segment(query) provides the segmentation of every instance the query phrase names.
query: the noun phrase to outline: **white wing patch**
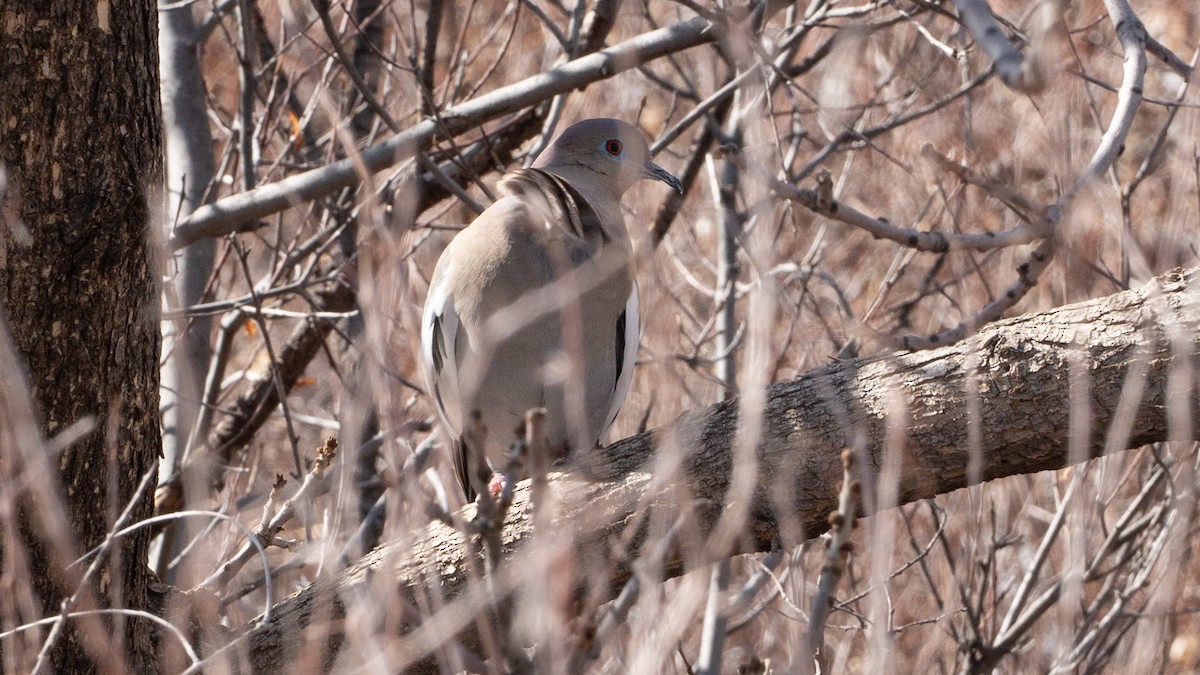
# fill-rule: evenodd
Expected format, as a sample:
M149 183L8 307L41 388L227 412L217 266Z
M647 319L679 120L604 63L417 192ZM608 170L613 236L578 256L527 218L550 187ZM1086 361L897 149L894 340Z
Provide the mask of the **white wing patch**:
M625 400L631 383L640 337L639 305L638 288L635 280L623 314L624 321L623 342L617 345L619 349L619 371L612 395L605 423L599 441L606 444L608 432ZM614 326L612 330L618 330L618 326ZM622 337L618 332L617 339Z
M421 325L421 364L424 371L428 393L435 405L439 417L452 437L461 434L463 426L458 381L456 346L460 324L459 317L448 295L448 282L453 270L448 265L435 279L430 289L425 305Z

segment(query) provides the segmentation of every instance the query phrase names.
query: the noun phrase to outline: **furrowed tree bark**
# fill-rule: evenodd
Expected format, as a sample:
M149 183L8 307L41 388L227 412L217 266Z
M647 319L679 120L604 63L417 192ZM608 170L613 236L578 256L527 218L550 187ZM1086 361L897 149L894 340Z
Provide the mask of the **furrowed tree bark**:
M157 8L153 0L114 3L76 0L36 3L0 0L0 164L8 177L0 198L0 317L6 324L21 362L42 438L87 431L52 457L44 447L10 444L2 450L6 466L53 466L46 480L5 485L18 499L21 550L0 551L3 566L25 555L33 587L43 616L59 615L62 600L76 591L81 567L67 568L75 556L101 543L159 456L159 274L149 222L161 212L162 143L157 50ZM148 622L118 617L104 619L98 634L69 621L43 672L153 672L156 660ZM118 541L75 609L104 606L146 609L150 579L145 564L150 534L145 530ZM60 541L49 541L50 522L62 514L45 506L60 495L71 532ZM129 523L152 515L152 479L131 510ZM0 428L30 421L6 419Z
M1089 458L1068 456L1071 377L1087 377L1093 436L1088 443L1089 457L1175 438L1168 424L1167 380L1172 363L1200 356L1200 269L1170 272L1144 288L991 324L964 342L934 350L837 363L770 388L764 440L758 452L760 484L740 551L763 551L779 540L788 545L823 532L837 499L841 448L851 446L861 453L867 512L878 504L872 491L884 462L899 462L900 503L928 498L986 480L1058 468ZM731 472L730 448L739 404L736 398L684 416L673 425L614 443L586 466L551 480L563 502L554 536L573 537L579 558L591 559L585 570L608 569L608 589L615 593L630 575L629 562L642 556L650 517L673 523L677 512L691 509L689 544L666 556L663 573L671 577L710 561L702 543L719 517ZM436 522L411 541L383 545L334 578L323 579L277 605L270 622L254 625L249 636L251 661L257 672L277 672L306 640L327 640L326 668L337 659L344 604L371 593L373 578L395 579L401 600L413 603L434 573L451 610L405 628L397 649L412 656L412 672L435 672L430 650L455 635L470 648L476 645L471 616L478 601L467 583L465 549L459 533ZM505 523L506 570L513 569L532 533L527 484L523 484ZM674 445L683 449L682 475L671 481L653 481L654 454ZM889 424L903 424L907 444L900 449L884 446ZM1200 412L1200 396L1189 386L1186 400L1171 399L1194 415ZM967 412L970 397L977 396L980 419L972 420ZM979 443L972 458L972 424Z

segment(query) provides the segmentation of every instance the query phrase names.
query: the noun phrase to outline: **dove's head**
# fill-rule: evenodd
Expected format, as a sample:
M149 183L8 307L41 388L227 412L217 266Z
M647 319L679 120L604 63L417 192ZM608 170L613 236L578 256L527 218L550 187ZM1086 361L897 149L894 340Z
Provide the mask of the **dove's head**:
M650 160L650 152L645 138L637 128L620 120L604 118L595 118L578 122L560 133L532 165L562 176L573 182L586 181L595 183L594 187L618 199L636 181L646 178L662 181L682 193L682 185L678 178Z

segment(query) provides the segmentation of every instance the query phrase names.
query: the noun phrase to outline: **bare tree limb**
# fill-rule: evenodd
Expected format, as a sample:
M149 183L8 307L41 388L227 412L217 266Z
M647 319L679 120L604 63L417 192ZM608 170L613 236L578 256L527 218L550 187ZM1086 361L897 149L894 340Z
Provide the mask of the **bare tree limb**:
M1038 57L1042 44L1061 19L1064 3L1057 0L1042 3L1042 11L1035 24L1031 53L1028 58L1013 44L996 21L986 0L954 0L961 21L974 38L977 44L993 63L996 71L1006 85L1014 90L1032 94L1041 92L1045 86L1045 77Z
M298 325L280 350L277 360L272 362L280 384L276 386L274 377L264 378L242 394L219 425L210 434L205 446L189 457L183 471L195 470L203 466L210 472L209 480L218 483L223 481L220 475L221 465L228 463L234 453L249 440L274 412L280 401L281 394L286 396L323 345L325 338L334 327L334 319L312 316ZM317 312L345 312L353 307L354 293L346 284L338 284L315 294L316 300L314 308Z
M554 95L585 87L594 82L608 78L666 54L684 50L713 40L717 37L706 19L696 17L631 39L442 111L436 120L426 119L385 141L365 149L359 157L348 158L244 192L238 193L201 207L180 222L168 244L176 249L203 238L218 236L246 229L251 221L353 185L363 179L362 171L374 173L412 157L431 143L435 134L460 134L485 122L541 102Z
M1111 167L1125 147L1125 141L1133 125L1134 118L1142 100L1147 63L1146 46L1147 34L1145 28L1124 0L1104 0L1123 50L1123 79L1111 120L1094 152L1093 156L1059 203L1065 211L1071 201L1081 190L1100 178Z
M899 481L899 503L908 503L969 485L970 425L980 425L981 480L1059 468L1069 463L1069 362L1083 360L1091 383L1092 436L1086 444L1092 456L1168 438L1166 374L1174 361L1200 356L1200 269L1171 272L1142 288L1045 312L995 322L968 340L941 349L843 362L770 387L759 456L760 476L741 551L766 551L789 530L813 537L828 528L827 514L836 508L843 446L861 441L863 473L876 473L881 465L892 398L900 391L907 401L907 444ZM711 561L701 543L719 517L732 472L731 449L739 403L734 399L688 414L668 427L623 440L588 459L590 463L550 482L562 499L556 536L574 538L576 556L606 562L609 593L619 592L646 542L645 514L690 512L697 531L663 559L663 574L670 577ZM435 570L446 605L431 617L409 618L396 649L409 659L413 672L432 672L432 651L454 636L473 647L472 618L485 607L483 594L467 585L468 549L455 530L436 522L412 539L380 547L337 576L321 580L277 606L272 622L254 626L247 636L252 667L259 673L285 668L288 653L306 640L328 640L327 668L334 662L343 636L336 620L357 597L372 597L373 579L383 575L405 601L415 603ZM522 485L507 517L504 556L518 560L532 527L528 486ZM655 448L674 446L684 449L682 475L676 480L657 480L652 470ZM520 564L508 564L493 584L497 592L518 587ZM1174 353L1170 337L1177 330L1191 336L1190 353ZM980 419L967 419L967 396L979 397ZM1200 413L1200 395L1193 391L1188 402L1193 414ZM1145 376L1140 387L1127 387L1126 378ZM1140 392L1137 400L1126 400L1129 391ZM1128 420L1116 413L1133 410Z

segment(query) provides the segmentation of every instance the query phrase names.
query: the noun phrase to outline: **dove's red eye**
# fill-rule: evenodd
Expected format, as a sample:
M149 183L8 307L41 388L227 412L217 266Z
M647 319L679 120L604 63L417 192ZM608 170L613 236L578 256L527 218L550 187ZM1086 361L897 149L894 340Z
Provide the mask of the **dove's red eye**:
M623 150L622 143L617 139L610 139L605 142L604 147L605 151L615 157L620 156Z

